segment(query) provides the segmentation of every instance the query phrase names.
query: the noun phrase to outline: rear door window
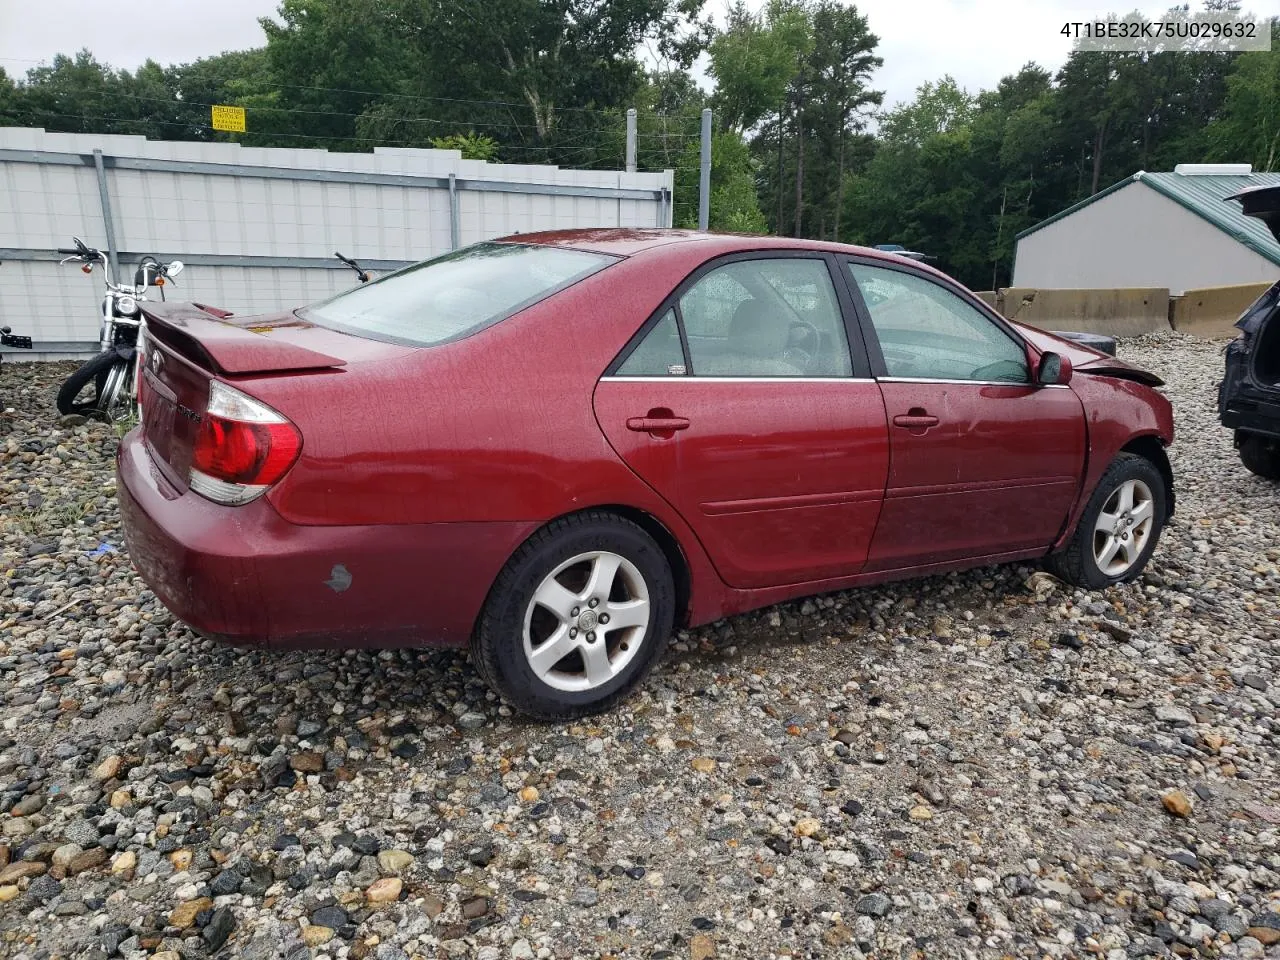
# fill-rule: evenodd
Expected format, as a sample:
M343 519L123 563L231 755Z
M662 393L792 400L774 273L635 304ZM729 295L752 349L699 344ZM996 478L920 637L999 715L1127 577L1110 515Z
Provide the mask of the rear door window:
M732 262L705 275L680 298L679 309L684 326L694 375L754 377L851 377L851 357L836 293L825 260L790 257L777 259L755 258Z
M297 311L300 318L321 326L372 339L415 346L431 346L463 338L516 313L614 263L618 257L557 247L504 243L482 243L413 265Z
M618 376L816 377L851 377L851 358L842 315L831 275L824 259L790 258L751 258L727 263L704 274L680 296L675 308L667 310L617 369Z

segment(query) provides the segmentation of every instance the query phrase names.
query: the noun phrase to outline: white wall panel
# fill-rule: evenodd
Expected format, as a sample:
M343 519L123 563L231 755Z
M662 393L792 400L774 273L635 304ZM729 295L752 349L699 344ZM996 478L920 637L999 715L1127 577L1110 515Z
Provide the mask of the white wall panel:
M336 249L360 260L412 262L451 250L452 220L449 189L433 183L407 185L361 182L361 176L386 175L446 178L451 174L481 189L457 189L459 242L467 244L508 234L577 227L660 226L670 206L671 174L567 170L547 165L493 164L462 159L457 151L381 149L367 155L300 149L250 148L225 143L158 142L132 136L63 134L23 128L0 128L0 252L0 315L14 330L42 343L78 341L91 348L96 341L101 274L86 277L74 267L59 268L53 251L76 236L105 251L107 238L96 170L89 160L96 149L102 151L117 250L133 257L120 259L122 276L131 276L135 257L147 253L190 261L172 294L248 313L291 307L332 294L356 281L351 270L315 266L200 264L200 257L329 259ZM540 184L563 188L614 188L651 192L649 198L580 196L538 191ZM222 165L226 170L127 169L115 163L143 160ZM236 175L247 167L351 177L341 181ZM528 184L527 192L485 191L477 181Z

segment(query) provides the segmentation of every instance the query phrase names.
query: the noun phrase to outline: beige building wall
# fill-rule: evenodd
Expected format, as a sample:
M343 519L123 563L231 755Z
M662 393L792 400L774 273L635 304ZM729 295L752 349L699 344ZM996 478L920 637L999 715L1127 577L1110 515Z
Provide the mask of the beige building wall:
M1166 288L1174 295L1195 288L1280 280L1280 267L1141 181L1136 181L1023 238L1017 243L1013 286L1036 288Z

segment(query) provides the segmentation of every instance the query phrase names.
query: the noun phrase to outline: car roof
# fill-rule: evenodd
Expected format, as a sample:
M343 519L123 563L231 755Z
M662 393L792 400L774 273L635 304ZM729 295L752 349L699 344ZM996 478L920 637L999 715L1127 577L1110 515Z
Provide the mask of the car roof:
M516 234L500 238L495 242L519 243L563 247L618 256L629 257L677 244L695 244L699 247L698 254L704 258L742 251L771 250L807 250L854 254L893 263L906 263L934 272L929 266L893 253L849 244L761 235L718 233L680 229L634 228L614 228L574 229Z

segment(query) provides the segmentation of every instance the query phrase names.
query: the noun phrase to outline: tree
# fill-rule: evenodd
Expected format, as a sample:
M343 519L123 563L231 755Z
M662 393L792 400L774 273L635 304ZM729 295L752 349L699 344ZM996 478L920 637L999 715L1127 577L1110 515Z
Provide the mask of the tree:
M524 106L533 138L538 143L550 143L564 112L574 108L621 106L642 85L644 74L634 53L643 42L653 40L665 56L686 67L703 47L705 29L698 16L703 0L451 0L388 0L402 35L412 45L419 63L441 89L449 89L451 97L501 100Z
M914 101L896 107L883 117L881 123L881 136L884 141L891 144L921 146L932 137L967 125L973 117L976 106L976 100L949 75L945 75L939 82L925 82L919 87Z
M787 0L772 0L762 13L752 13L743 0L737 0L728 11L725 27L714 36L708 48L710 60L708 72L717 83L712 105L722 127L742 134L754 128L770 113L778 109L813 42L807 9L800 3Z
M868 88L870 73L883 62L874 53L878 41L856 8L828 0L772 0L757 14L740 2L731 7L725 26L714 36L709 47L711 74L718 84L712 98L719 124L730 131L751 134L762 198L772 193L771 225L774 231L824 236L839 233L846 166L852 154L850 143L864 127L869 111L880 103L883 95ZM817 230L805 230L810 208L817 215ZM792 194L790 223L785 211L787 191Z
M191 126L184 139L207 140L233 139L244 144L260 146L290 142L278 135L295 129L288 114L283 111L279 98L280 89L273 84L266 48L243 51L233 51L165 68L166 85L175 99L187 106L182 115ZM216 132L209 128L210 106L216 104L244 106L247 112L247 132L243 134Z
M740 135L732 131L724 131L714 135L712 142L711 194L709 200L709 229L754 234L767 232L768 224L758 204L755 165L748 145ZM685 155L675 171L675 191L677 196L697 197L700 162L700 143L693 141L686 146ZM697 203L686 203L674 221L677 227L697 228Z
M810 121L820 146L818 155L823 161L819 191L824 209L834 205L833 237L840 236L840 215L843 203L848 136L864 129L866 113L883 103L883 92L870 90L867 85L871 72L883 64L883 59L873 54L879 39L869 31L868 19L851 6L843 6L826 0L813 11L814 44L810 54L811 112ZM819 235L826 235L824 218L819 229ZM836 159L833 169L829 159L834 155Z
M266 17L259 20L267 38L265 57L273 88L273 133L292 137L294 146L332 146L339 149L359 137L358 118L382 99L401 92L406 80L418 72L412 53L383 0L282 0L277 13L282 23Z
M19 111L21 95L18 88L4 69L0 66L0 125L7 125L19 119Z
M1226 81L1227 91L1221 117L1210 129L1208 135L1212 157L1217 160L1253 163L1255 170L1272 171L1280 168L1280 20L1273 20L1270 25L1272 33L1272 50L1252 52L1241 54Z

